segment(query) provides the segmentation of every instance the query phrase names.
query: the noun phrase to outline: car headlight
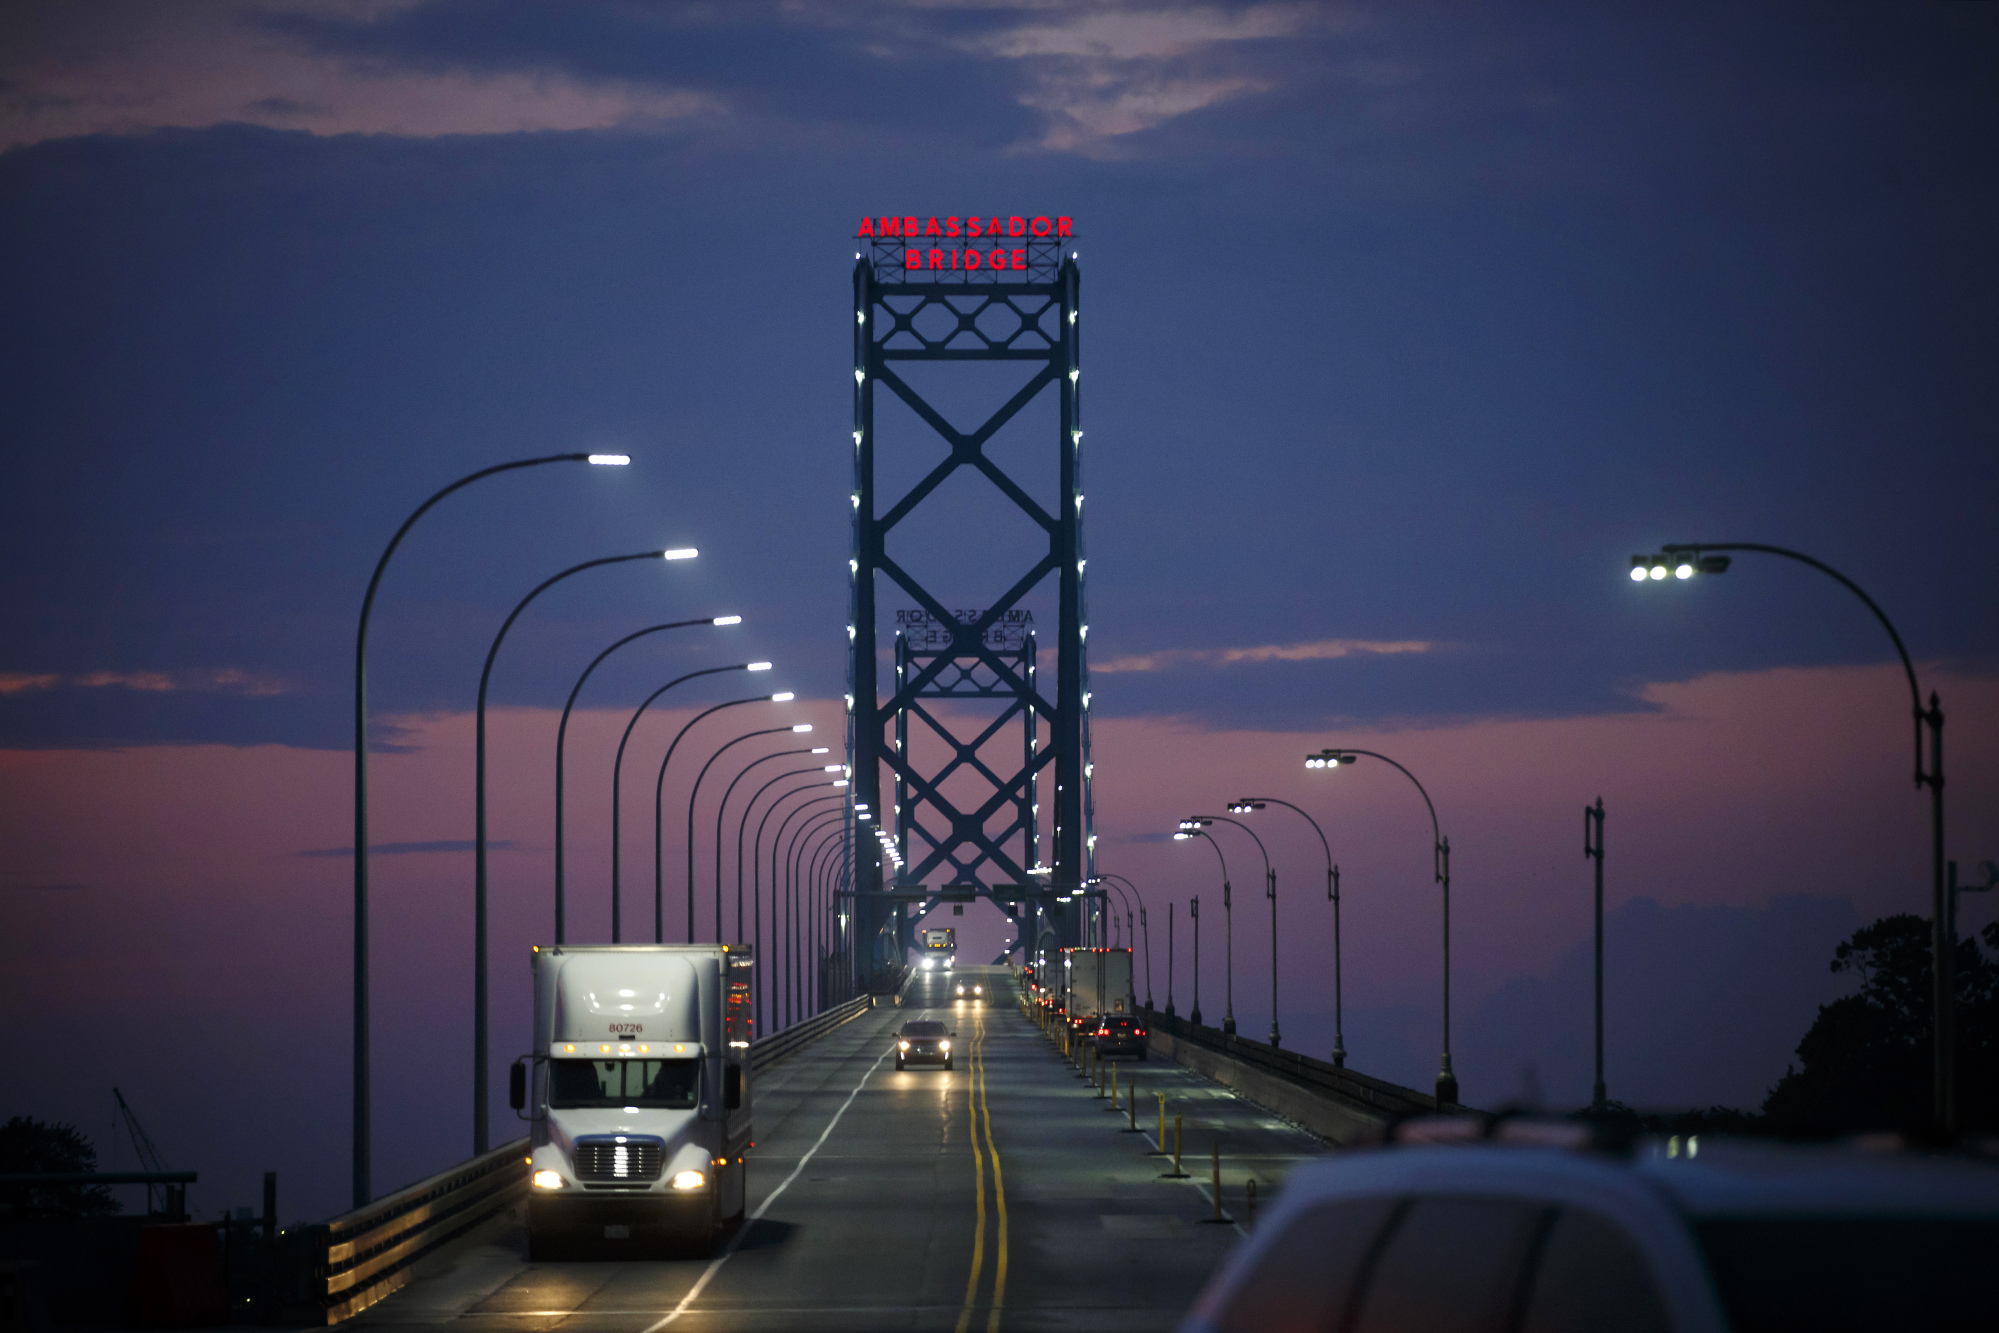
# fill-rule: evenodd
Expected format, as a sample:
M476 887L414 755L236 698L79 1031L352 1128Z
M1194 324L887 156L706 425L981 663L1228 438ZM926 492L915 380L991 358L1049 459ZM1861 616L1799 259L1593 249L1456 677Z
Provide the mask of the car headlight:
M946 1052L950 1051L951 1045L947 1039L939 1043L940 1050Z
M910 1047L910 1042L905 1039L898 1042L898 1047L900 1050L907 1051Z
M982 986L975 985L972 992L976 995L983 995Z
M706 1176L701 1170L682 1170L675 1174L671 1181L672 1189L686 1191L704 1189L706 1182Z
M534 1172L532 1179L533 1186L538 1189L551 1190L558 1190L564 1188L566 1183L560 1173L554 1170L545 1169Z

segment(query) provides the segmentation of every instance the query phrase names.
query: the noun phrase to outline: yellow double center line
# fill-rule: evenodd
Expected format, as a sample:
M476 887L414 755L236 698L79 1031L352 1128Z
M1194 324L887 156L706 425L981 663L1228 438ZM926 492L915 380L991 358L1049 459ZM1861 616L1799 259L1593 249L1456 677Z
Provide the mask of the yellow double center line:
M986 1167L990 1163L996 1218L996 1249L992 1295L986 1325L987 1333L998 1333L1008 1272L1008 1225L1001 1163L993 1142L991 1116L986 1101L986 1076L983 1055L985 1037L984 1008L975 1011L975 1027L969 1065L970 1083L967 1097L971 1108L971 1141L975 1166L975 1200L976 1214L974 1244L963 1309L956 1325L956 1333L968 1333L977 1305L977 1295L984 1264L986 1225ZM983 1134L984 1152L979 1144Z

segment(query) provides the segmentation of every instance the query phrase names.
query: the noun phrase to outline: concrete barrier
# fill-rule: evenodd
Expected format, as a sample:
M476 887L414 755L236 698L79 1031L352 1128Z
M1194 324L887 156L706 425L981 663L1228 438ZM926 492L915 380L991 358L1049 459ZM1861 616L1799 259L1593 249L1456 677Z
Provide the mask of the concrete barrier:
M1339 1146L1376 1141L1386 1127L1409 1116L1466 1111L1456 1103L1439 1104L1435 1096L1396 1085L1309 1057L1149 1011L1146 1015L1150 1050L1233 1090L1236 1094Z

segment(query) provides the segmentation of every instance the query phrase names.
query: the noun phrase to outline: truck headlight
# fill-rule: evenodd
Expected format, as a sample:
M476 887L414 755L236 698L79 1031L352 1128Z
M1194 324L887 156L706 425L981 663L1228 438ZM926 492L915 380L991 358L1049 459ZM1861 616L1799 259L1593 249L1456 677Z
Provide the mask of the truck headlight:
M951 1045L948 1040L944 1040L939 1043L941 1051L947 1052L951 1049Z
M898 1043L898 1048L903 1051L907 1051L911 1044L906 1040L900 1040Z
M554 1170L545 1169L534 1172L532 1179L532 1183L535 1188L546 1190L558 1190L564 1188L566 1183L560 1173Z
M671 1181L672 1189L686 1191L704 1189L706 1182L705 1174L699 1170L684 1170L675 1174Z

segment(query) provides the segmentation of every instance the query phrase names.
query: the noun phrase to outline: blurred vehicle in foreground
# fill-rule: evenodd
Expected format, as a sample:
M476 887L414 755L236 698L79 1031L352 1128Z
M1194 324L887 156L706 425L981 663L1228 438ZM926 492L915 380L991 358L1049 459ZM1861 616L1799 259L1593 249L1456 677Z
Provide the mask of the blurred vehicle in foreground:
M1416 1121L1401 1136L1427 1144L1355 1151L1296 1170L1269 1215L1216 1273L1181 1326L1181 1333L1374 1333L1378 1330L1492 1330L1496 1333L1886 1333L1999 1327L1999 1297L1991 1280L1999 1247L1999 1164L1968 1157L1699 1138L1646 1140L1628 1157L1574 1149L1585 1132L1572 1123L1501 1122L1489 1143L1451 1144L1447 1121Z

